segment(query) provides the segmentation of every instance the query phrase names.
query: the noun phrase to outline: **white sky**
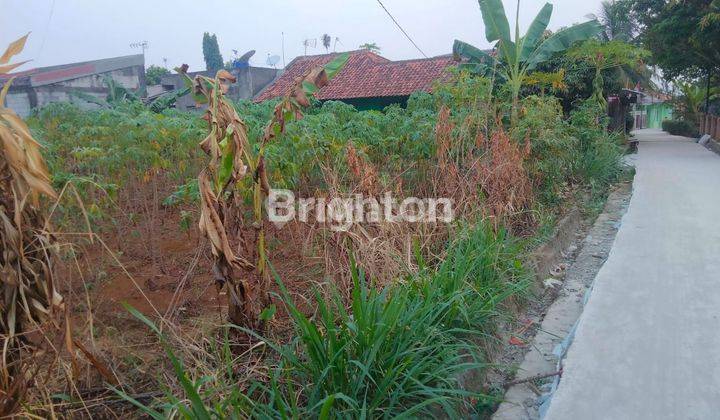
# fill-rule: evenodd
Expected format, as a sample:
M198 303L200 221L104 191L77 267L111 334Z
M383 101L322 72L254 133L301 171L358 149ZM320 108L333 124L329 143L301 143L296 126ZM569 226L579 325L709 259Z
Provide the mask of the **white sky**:
M20 59L34 59L18 70L139 53L138 49L130 48L129 43L146 40L150 45L146 53L146 65L162 65L166 56L169 69L186 62L192 71L205 69L202 54L202 34L206 31L217 34L221 52L225 60L232 58L232 48L241 53L251 49L257 51L250 64L264 67L267 55L282 55L281 32L285 34L285 62L303 53L302 40L308 38L318 38L318 48L308 48L308 54L324 53L319 37L325 32L340 39L338 50L356 49L362 43L375 41L382 49L381 54L392 60L415 58L422 56L401 33L375 0L163 0L0 0L0 48L29 31L33 31ZM487 47L480 10L476 0L383 0L384 4L428 56L451 53L453 39L458 38L480 47ZM555 6L549 29L554 29L587 20L584 15L598 12L601 0L550 0ZM522 0L520 15L521 28L526 28L544 3L540 0ZM513 26L516 2L512 0L503 0Z

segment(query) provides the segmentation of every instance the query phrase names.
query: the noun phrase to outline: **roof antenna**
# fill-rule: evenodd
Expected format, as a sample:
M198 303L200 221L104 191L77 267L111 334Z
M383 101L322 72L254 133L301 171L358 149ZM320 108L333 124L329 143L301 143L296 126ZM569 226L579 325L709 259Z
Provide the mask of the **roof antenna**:
M307 53L307 47L316 48L317 43L317 39L315 38L312 39L305 39L303 42L304 50L304 54L306 57Z
M149 48L149 45L147 41L143 41L139 42L134 42L130 44L130 47L133 48L141 48L143 56L145 55L145 51Z
M277 55L270 55L269 52L266 60L266 64L274 68L276 68L276 64L280 61L281 57Z
M284 42L284 32L285 31L281 32L282 42L282 47L281 45L282 52L282 56L283 68L285 68L286 64L285 59Z

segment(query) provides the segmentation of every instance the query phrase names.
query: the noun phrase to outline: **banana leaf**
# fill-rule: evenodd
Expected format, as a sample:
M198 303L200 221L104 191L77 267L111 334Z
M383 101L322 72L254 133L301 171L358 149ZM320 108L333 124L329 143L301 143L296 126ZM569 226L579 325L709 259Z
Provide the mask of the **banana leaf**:
M522 39L522 48L520 57L520 61L526 61L530 55L536 48L548 25L552 14L553 8L552 4L546 3L535 18L528 29L525 36Z
M500 40L511 40L510 29L502 1L500 0L479 0L480 7L485 27L486 37L489 42L492 42Z
M597 20L591 20L556 32L543 42L530 56L527 61L527 70L532 70L539 64L549 59L554 53L562 51L568 48L576 42L586 40L598 34L602 31L603 27Z

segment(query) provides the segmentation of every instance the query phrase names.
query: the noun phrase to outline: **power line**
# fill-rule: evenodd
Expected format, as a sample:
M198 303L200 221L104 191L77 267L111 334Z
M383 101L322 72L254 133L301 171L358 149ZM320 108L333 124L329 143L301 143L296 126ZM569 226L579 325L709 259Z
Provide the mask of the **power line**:
M49 29L51 21L53 16L55 5L55 0L53 0L51 6L50 11L45 27L41 44L37 56L40 57L44 48Z
M381 0L377 0L380 5L383 9L385 11L395 24L419 52L426 58L428 58L428 57L413 40L410 36L402 27L398 22L392 15L384 5Z

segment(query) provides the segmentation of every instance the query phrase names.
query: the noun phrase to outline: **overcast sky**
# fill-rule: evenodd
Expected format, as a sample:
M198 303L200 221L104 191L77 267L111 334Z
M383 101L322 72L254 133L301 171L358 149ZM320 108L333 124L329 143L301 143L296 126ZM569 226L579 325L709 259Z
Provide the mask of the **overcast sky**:
M169 68L186 62L192 71L205 69L202 54L202 35L206 30L217 35L224 60L232 58L232 49L242 52L253 49L257 51L250 64L265 67L268 55L282 55L282 32L284 36L285 63L303 52L303 39L318 38L317 47L308 49L308 54L325 53L319 38L324 32L339 40L337 51L355 49L364 42L374 42L382 48L381 55L394 60L422 57L421 53L405 38L375 0L169 0L0 0L0 49L28 31L32 32L21 59L34 59L21 69L105 58L141 52L130 47L132 42L147 41L146 65L162 65L165 57ZM453 40L457 38L481 47L488 46L477 0L383 0L384 4L426 54L430 56L450 53ZM555 8L550 24L551 29L586 21L586 14L598 12L601 0L553 0ZM537 0L521 0L520 27L526 28L545 2ZM515 0L504 0L507 13L514 18Z

